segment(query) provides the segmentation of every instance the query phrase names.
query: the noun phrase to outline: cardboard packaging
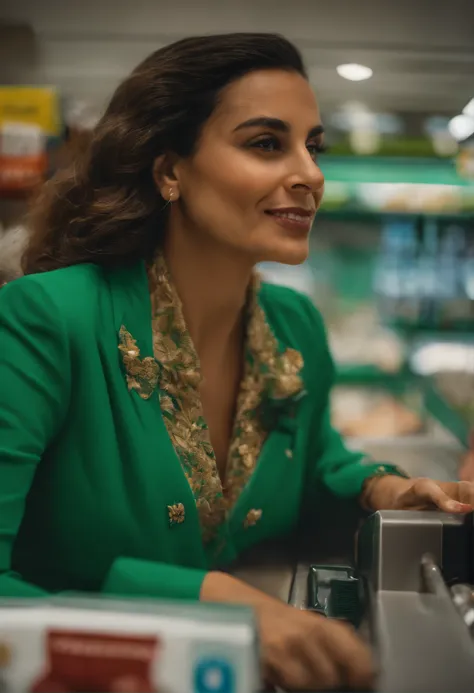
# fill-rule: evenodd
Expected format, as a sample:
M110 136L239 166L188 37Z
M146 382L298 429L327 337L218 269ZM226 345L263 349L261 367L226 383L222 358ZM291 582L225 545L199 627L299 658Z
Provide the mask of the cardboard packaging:
M251 693L259 689L259 662L255 623L251 611L243 608L203 604L134 601L125 603L106 599L55 598L46 600L0 602L0 692L6 693Z

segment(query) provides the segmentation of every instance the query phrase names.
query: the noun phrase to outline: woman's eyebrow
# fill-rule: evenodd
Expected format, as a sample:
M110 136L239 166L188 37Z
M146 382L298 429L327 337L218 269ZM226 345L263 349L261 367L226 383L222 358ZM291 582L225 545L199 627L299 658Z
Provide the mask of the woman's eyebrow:
M237 126L233 132L248 128L264 127L286 133L290 132L291 128L289 123L280 119L266 116L262 116L247 120ZM324 128L320 123L309 130L308 137L314 137L320 135L324 132Z

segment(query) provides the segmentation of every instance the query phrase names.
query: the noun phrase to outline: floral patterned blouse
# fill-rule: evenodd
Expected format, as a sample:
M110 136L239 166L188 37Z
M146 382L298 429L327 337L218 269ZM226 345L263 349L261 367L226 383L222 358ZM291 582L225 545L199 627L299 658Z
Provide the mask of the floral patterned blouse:
M259 281L256 273L249 288L247 304L244 371L238 395L232 438L227 459L224 487L218 471L217 464L203 410L199 391L201 380L200 363L184 320L181 302L173 285L164 258L160 255L148 271L151 297L154 358L140 359L138 349L131 335L123 327L121 333L121 349L126 367L129 388L136 389L145 400L158 388L161 408L167 430L195 498L204 542L210 541L236 502L255 469L262 446L271 425L271 410L291 407L303 393L303 382L300 375L304 360L299 352L289 348L280 352L278 343L257 300Z

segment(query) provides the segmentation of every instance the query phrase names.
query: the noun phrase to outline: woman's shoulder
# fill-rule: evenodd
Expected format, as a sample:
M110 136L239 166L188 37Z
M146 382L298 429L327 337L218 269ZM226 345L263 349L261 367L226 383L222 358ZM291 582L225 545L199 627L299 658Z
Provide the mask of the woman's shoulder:
M90 313L97 304L98 294L105 282L102 269L98 265L88 264L82 264L51 271L19 277L5 284L0 291L0 311L6 311L10 308L27 309L29 305L33 309L40 304L46 312L48 306L53 310L64 315L74 315L80 318Z
M2 288L2 295L11 292L39 290L58 298L73 295L79 290L88 293L97 289L103 278L103 271L99 266L91 264L82 264L36 274L31 274L19 277L6 283Z
M103 274L103 270L100 266L90 263L83 263L45 272L23 276L8 284L14 284L29 283L42 287L48 291L63 290L67 287L74 285L81 285L81 289L98 283Z

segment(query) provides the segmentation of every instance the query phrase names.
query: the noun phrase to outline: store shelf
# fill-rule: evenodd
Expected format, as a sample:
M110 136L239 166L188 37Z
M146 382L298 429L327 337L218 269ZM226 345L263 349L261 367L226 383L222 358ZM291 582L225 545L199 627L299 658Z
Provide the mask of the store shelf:
M423 412L419 412L424 421L423 428L419 435L409 436L402 436L392 440L393 444L403 443L406 448L408 441L417 441L416 445L423 440L440 443L452 443L464 449L468 447L469 435L469 425L438 390L430 378L414 374L405 367L397 373L387 373L374 366L360 365L338 365L336 382L338 386L366 388L369 393L377 390L386 391L409 406L410 399L410 392L418 392Z

